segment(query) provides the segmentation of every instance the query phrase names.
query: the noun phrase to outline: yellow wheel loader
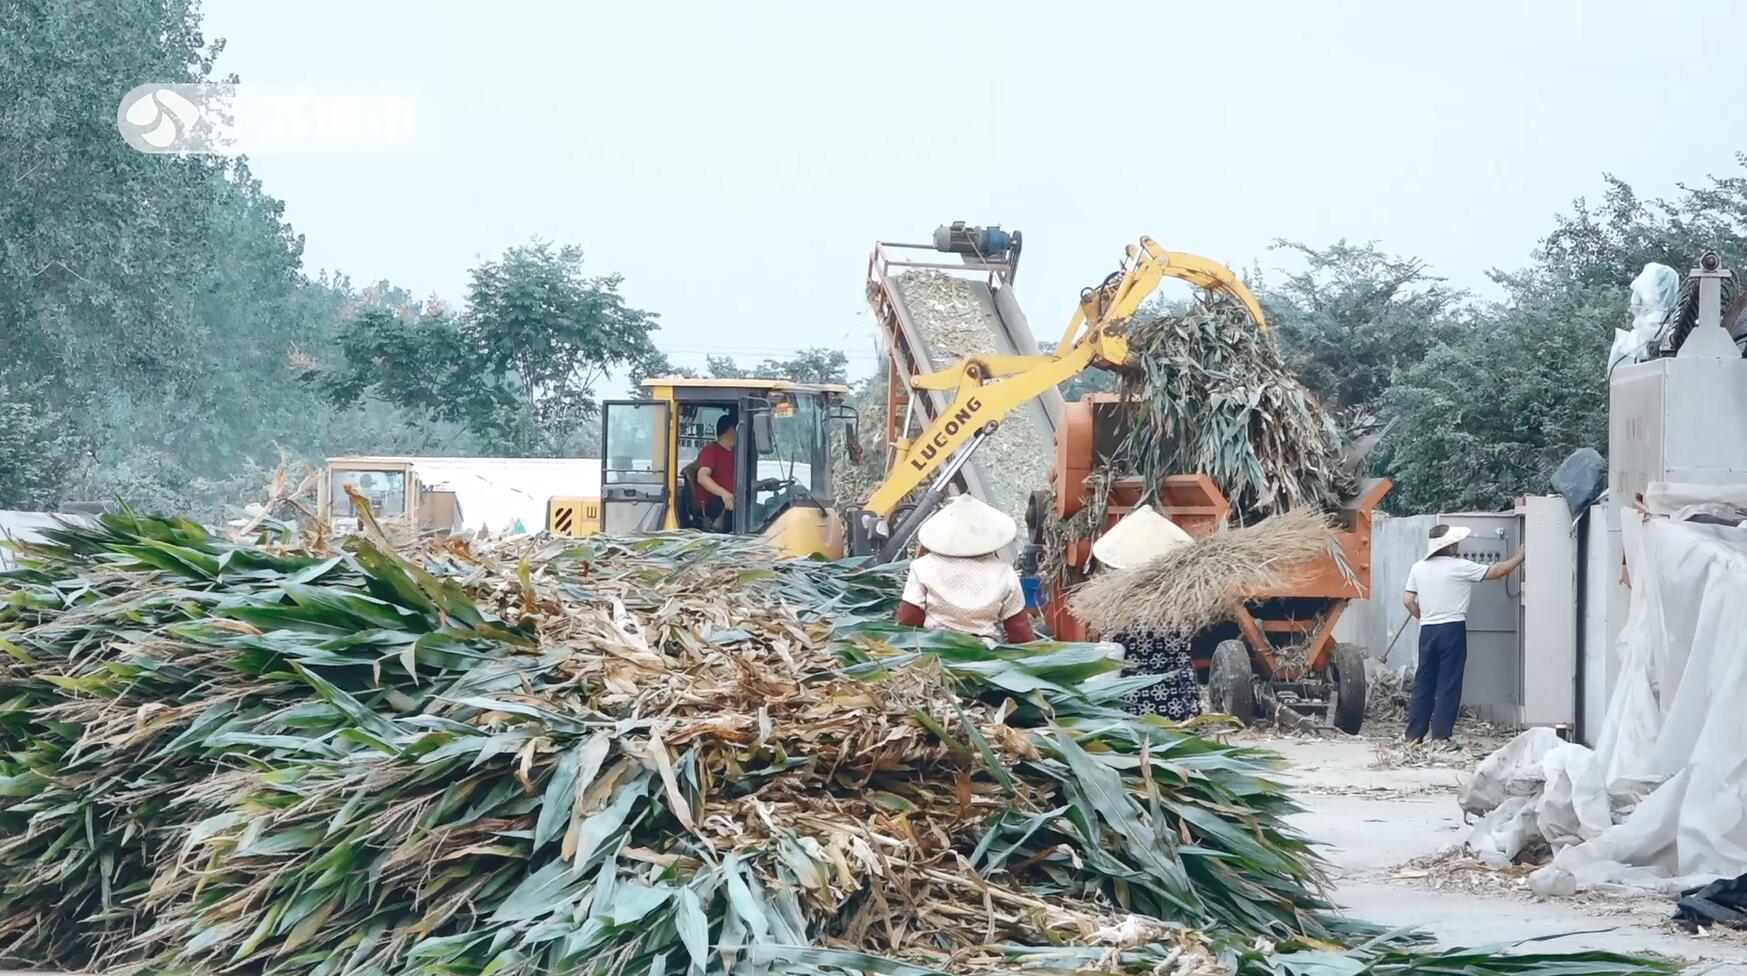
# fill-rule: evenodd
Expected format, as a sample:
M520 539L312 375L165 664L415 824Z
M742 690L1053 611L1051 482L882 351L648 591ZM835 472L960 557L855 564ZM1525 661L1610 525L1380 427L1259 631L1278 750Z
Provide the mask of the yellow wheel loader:
M602 470L599 503L599 530L605 534L665 530L713 531L764 538L784 556L843 555L844 527L834 496L832 464L834 434L842 431L845 444L856 445L855 413L843 403L848 387L773 379L716 379L652 378L643 383L649 398L603 402ZM719 419L733 416L737 435L732 508L712 522L699 500L696 459L715 438ZM554 499L554 511L572 499Z

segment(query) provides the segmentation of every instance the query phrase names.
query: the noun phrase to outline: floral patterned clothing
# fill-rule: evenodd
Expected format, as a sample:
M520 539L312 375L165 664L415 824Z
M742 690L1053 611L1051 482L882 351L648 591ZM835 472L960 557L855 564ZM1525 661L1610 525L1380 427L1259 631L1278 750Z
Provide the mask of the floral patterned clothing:
M1153 632L1119 634L1114 638L1125 650L1126 673L1163 674L1163 680L1125 696L1124 704L1129 712L1139 715L1155 715L1175 721L1187 720L1201 714L1200 696L1189 637Z

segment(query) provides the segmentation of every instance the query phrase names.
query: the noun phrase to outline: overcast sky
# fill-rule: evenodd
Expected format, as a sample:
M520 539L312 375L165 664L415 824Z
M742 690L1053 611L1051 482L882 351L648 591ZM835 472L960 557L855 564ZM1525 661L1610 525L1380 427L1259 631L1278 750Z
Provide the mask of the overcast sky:
M416 94L421 151L397 157L257 158L253 166L307 242L306 265L459 299L470 267L534 236L583 246L592 273L621 272L630 302L661 314L659 342L681 364L701 365L706 351L757 359L814 344L844 349L858 374L873 367L872 321L862 294L867 254L874 240L924 241L937 224L957 218L1025 231L1018 291L1036 333L1054 339L1083 287L1102 278L1138 235L1240 267L1282 265L1266 248L1277 237L1321 245L1346 236L1423 258L1458 285L1485 290L1488 267L1517 267L1574 196L1598 194L1606 171L1652 196L1730 168L1747 135L1731 112L1747 79L1747 49L1725 4L1692 2L1226 3L612 3L398 0L207 0L207 34L228 41L218 69L254 83L389 84Z

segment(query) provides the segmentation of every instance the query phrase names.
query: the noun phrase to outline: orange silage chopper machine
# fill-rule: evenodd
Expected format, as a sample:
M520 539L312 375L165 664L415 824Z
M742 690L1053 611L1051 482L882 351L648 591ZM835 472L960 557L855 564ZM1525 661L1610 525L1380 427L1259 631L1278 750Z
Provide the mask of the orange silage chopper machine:
M1336 641L1333 629L1350 600L1368 597L1373 511L1392 486L1388 479L1368 479L1335 516L1340 527L1336 548L1290 574L1290 583L1276 592L1255 592L1236 618L1198 633L1191 642L1197 669L1207 682L1211 707L1248 722L1259 715L1280 716L1281 705L1313 722L1357 734L1364 718L1366 693L1365 653L1359 646ZM1097 457L1110 457L1123 438L1122 404L1111 394L1094 394L1064 405L1051 476L1055 491L1035 494L1027 520L1034 545L1043 545L1045 517L1069 520L1087 504L1085 483ZM1226 521L1231 505L1205 473L1167 476L1157 493L1159 510L1193 536L1215 531ZM1063 592L1084 577L1090 558L1090 541L1071 542L1063 560L1069 580L1055 581L1041 615L1056 639L1078 641L1096 638L1068 610ZM1113 526L1148 494L1139 476L1111 481L1103 530Z

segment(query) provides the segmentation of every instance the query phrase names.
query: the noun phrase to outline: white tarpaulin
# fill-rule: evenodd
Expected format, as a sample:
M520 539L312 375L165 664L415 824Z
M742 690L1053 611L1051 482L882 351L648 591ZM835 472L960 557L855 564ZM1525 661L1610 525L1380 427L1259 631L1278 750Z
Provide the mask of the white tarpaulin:
M1616 329L1608 365L1609 375L1621 363L1642 361L1648 358L1667 333L1669 314L1678 302L1681 283L1680 274L1668 266L1649 262L1630 285L1630 308L1634 327L1629 331Z
M1531 876L1530 885L1540 894L1566 893L1587 888L1644 888L1672 892L1747 872L1747 724L1741 713L1747 698L1747 527L1654 517L1642 520L1627 510L1621 522L1631 582L1631 609L1619 639L1620 672L1595 750L1560 741L1549 729L1530 730L1483 763L1461 795L1465 811L1482 815L1469 840L1478 855L1496 864L1544 843L1554 851L1551 862ZM1652 506L1659 497L1692 505L1696 486L1655 486L1645 497Z

